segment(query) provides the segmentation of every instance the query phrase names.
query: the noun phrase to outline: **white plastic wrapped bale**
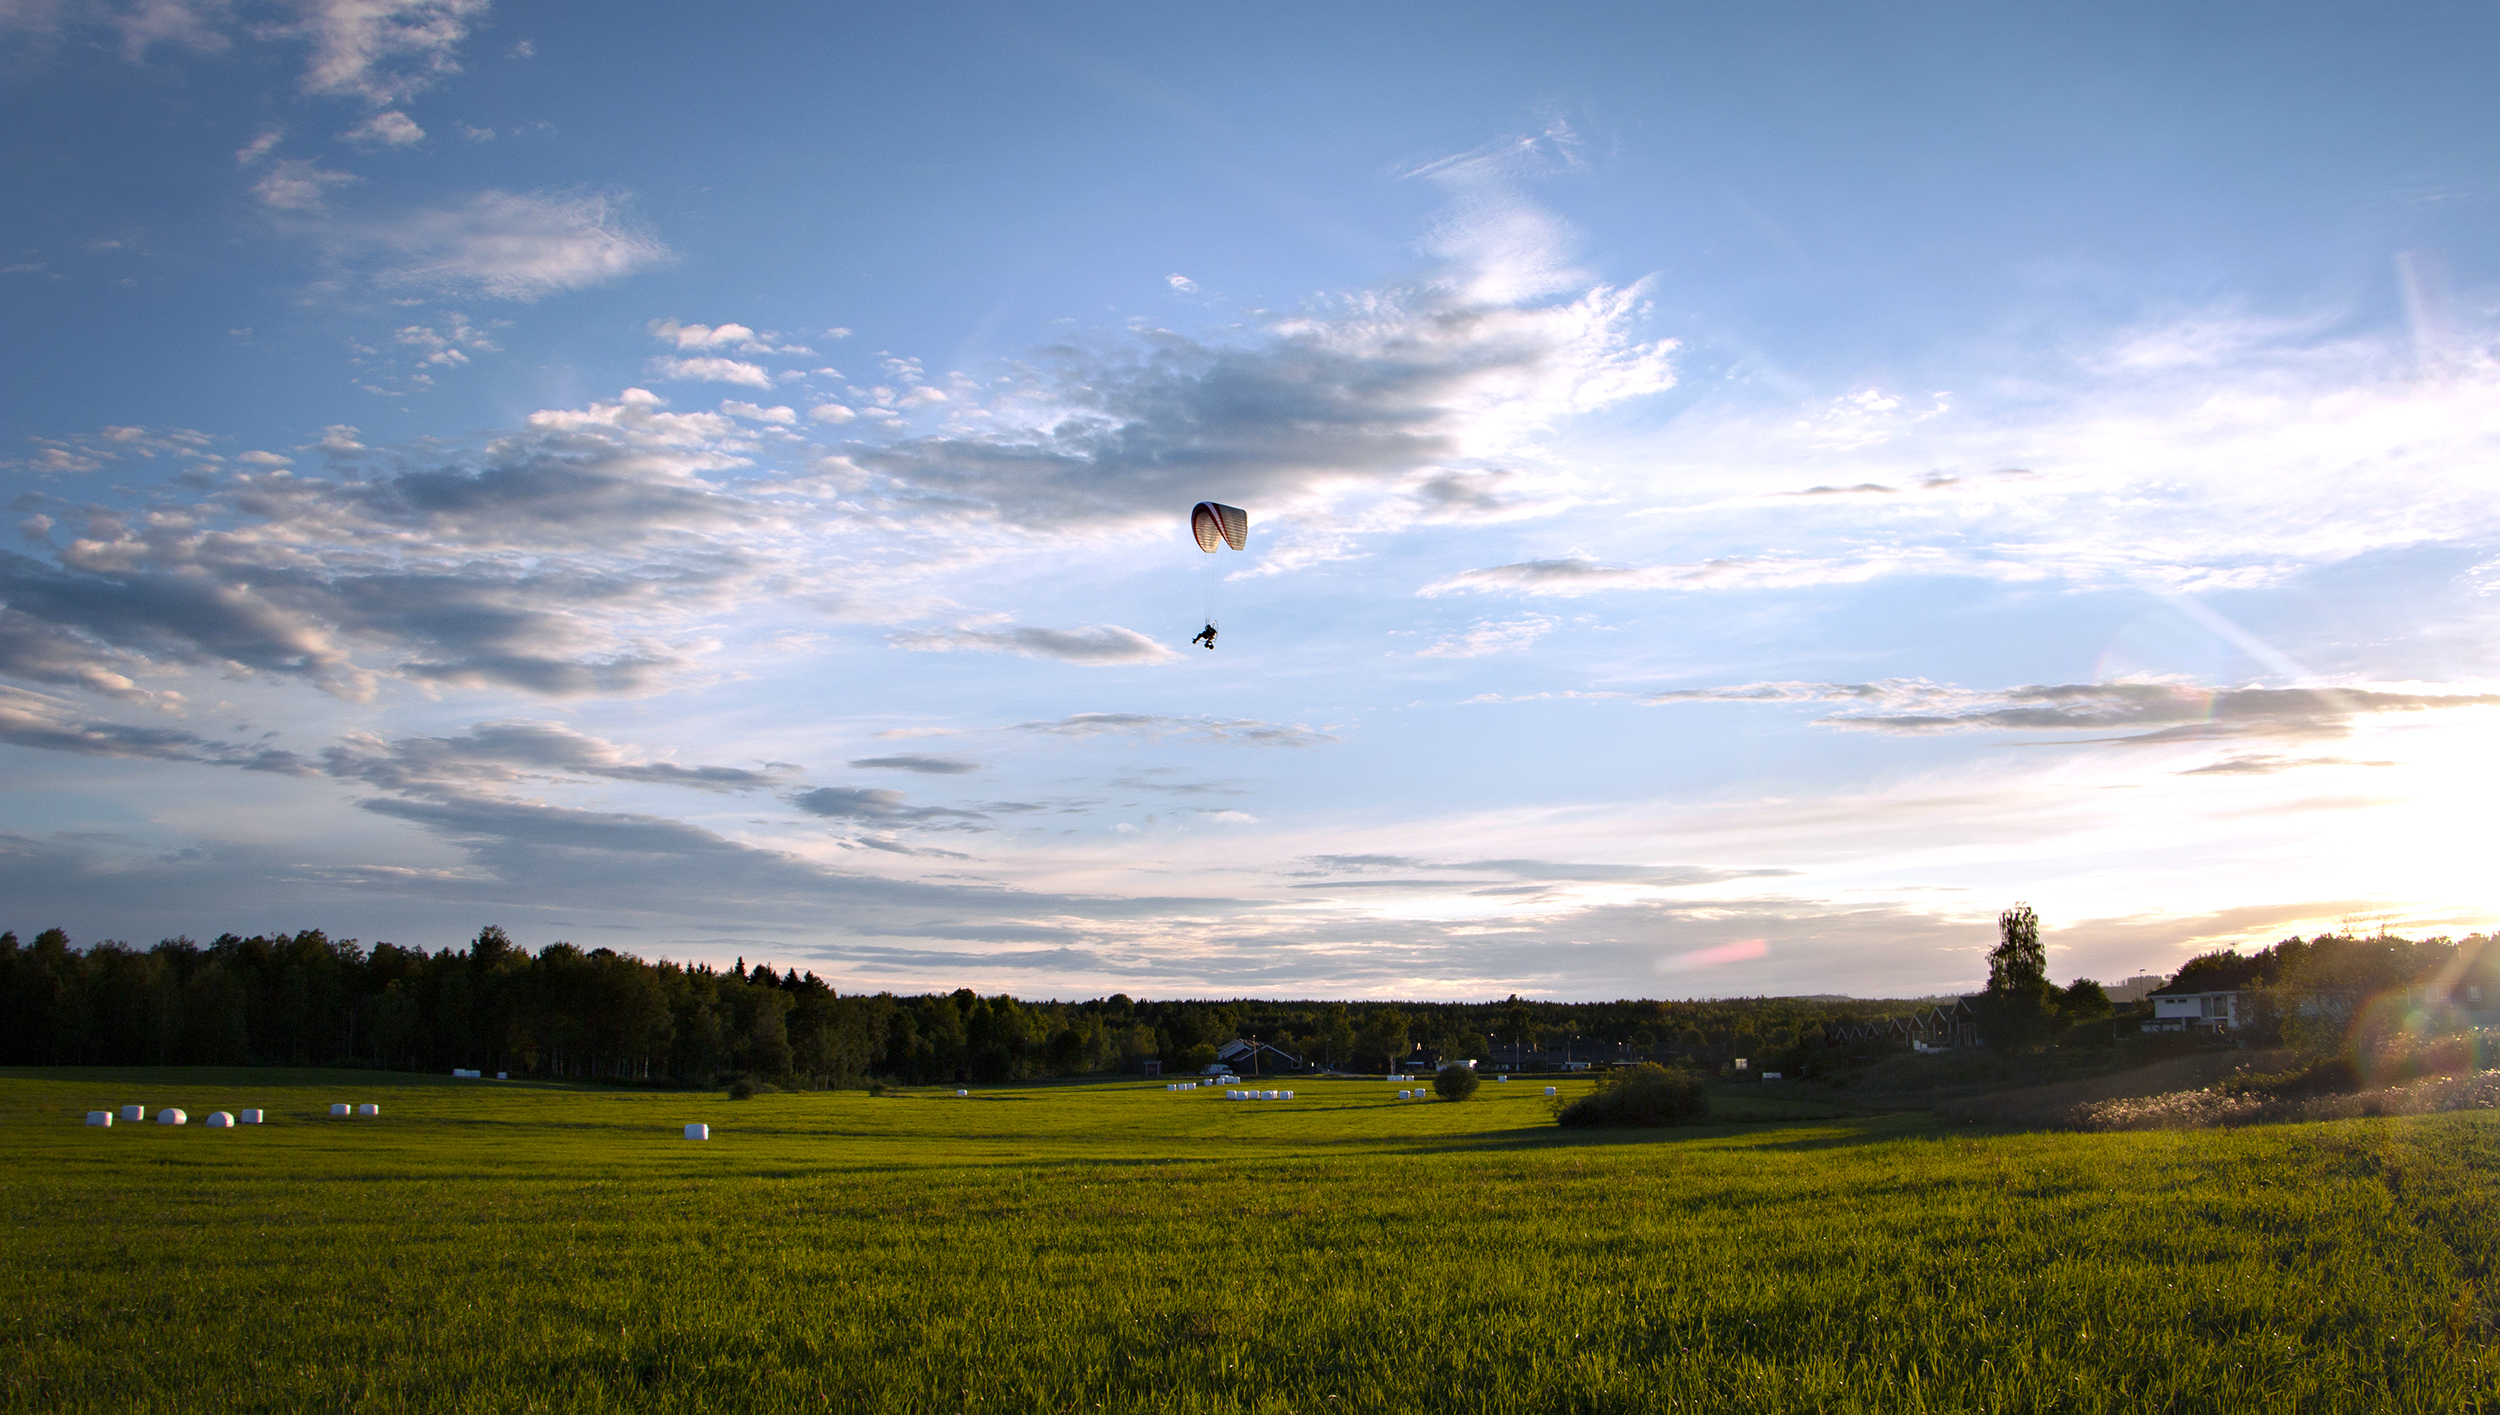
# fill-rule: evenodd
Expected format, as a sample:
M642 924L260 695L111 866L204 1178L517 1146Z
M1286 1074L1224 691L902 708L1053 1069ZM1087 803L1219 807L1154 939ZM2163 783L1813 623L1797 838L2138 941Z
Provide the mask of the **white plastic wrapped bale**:
M482 1071L474 1069L453 1068L451 1074L455 1078L482 1079Z
M1400 1100L1410 1099L1410 1091L1401 1089L1396 1095Z
M496 1079L500 1081L508 1079L508 1073L500 1071L496 1073Z
M221 1111L209 1113L204 1122L208 1128L232 1128L236 1122L232 1113Z
M107 1111L91 1111L86 1114L85 1125L93 1127L102 1127L109 1128L114 1122L114 1117L112 1113Z
M119 1109L119 1119L125 1122L137 1122L144 1119L146 1112L144 1106L136 1105L125 1105Z
M181 1109L168 1107L160 1110L155 1120L161 1125L181 1126L187 1123L187 1114Z
M347 1103L333 1103L329 1108L329 1115L334 1118L344 1118L352 1115L352 1106Z
M264 1111L259 1108L250 1108L240 1111L238 1119L240 1124L247 1125L258 1125L264 1123Z
M1273 1100L1281 1098L1281 1092L1273 1090L1264 1092L1263 1099Z
M683 1138L690 1140L708 1140L710 1136L708 1124L698 1123L685 1124L683 1131Z
M1551 1086L1544 1087L1544 1095L1548 1097L1555 1097L1558 1093L1558 1088Z
M969 1093L967 1089L957 1089L955 1095L960 1098L968 1097Z
M1294 1092L1290 1090L1285 1090L1280 1093L1282 1099L1289 1100L1294 1099Z
M379 1105L375 1103L364 1103L357 1106L356 1111L357 1116L367 1118L379 1117Z

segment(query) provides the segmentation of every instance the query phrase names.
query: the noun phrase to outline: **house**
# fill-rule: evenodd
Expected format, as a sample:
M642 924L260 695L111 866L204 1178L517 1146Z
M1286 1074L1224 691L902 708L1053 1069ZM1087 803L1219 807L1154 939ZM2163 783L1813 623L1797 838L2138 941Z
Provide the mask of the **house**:
M2181 1032L2202 1030L2220 1033L2234 1030L2249 1017L2249 1003L2242 989L2217 987L2211 977L2172 983L2147 994L2154 1010L2153 1018L2142 1026L2145 1031Z

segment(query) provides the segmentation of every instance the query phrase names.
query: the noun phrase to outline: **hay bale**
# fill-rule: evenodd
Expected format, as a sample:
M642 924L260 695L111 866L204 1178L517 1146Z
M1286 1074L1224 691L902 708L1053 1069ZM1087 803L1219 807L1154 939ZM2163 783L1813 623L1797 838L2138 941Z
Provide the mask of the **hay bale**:
M1286 1090L1279 1093L1281 1099L1290 1100L1294 1098L1294 1092L1290 1090Z
M356 1107L356 1116L368 1118L378 1117L379 1113L378 1103L363 1103Z
M329 1109L330 1116L334 1118L344 1118L350 1116L353 1108L347 1103L333 1103Z
M258 1125L264 1123L264 1113L262 1109L256 1108L249 1108L240 1112L238 1119L240 1124L247 1125Z
M1409 1099L1411 1094L1408 1090L1401 1089L1397 1094L1397 1097L1402 1100Z
M114 1122L114 1117L112 1113L107 1111L91 1111L86 1114L85 1125L93 1127L102 1127L109 1128Z
M159 1111L156 1118L158 1124L163 1125L179 1126L187 1124L187 1114L180 1109L167 1107Z
M1558 1088L1551 1086L1544 1087L1544 1095L1548 1097L1555 1097L1558 1093Z
M508 1073L500 1071L496 1073L496 1079L500 1081L508 1079Z
M683 1127L683 1138L690 1140L708 1140L710 1136L708 1124L700 1123L689 1123Z
M960 1098L968 1097L969 1093L968 1089L957 1089L954 1094Z
M142 1121L145 1117L145 1107L138 1105L124 1105L119 1112L119 1119L125 1122L135 1122Z
M235 1120L232 1114L224 1111L217 1111L209 1114L204 1121L208 1128L233 1128Z

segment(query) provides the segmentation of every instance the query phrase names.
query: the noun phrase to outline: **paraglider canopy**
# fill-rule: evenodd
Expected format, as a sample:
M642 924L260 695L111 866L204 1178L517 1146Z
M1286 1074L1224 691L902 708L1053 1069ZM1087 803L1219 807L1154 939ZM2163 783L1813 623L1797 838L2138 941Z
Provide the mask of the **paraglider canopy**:
M1204 500L1194 507L1191 518L1192 532L1200 549L1211 554L1217 550L1219 541L1237 551L1245 550L1248 525L1246 510Z

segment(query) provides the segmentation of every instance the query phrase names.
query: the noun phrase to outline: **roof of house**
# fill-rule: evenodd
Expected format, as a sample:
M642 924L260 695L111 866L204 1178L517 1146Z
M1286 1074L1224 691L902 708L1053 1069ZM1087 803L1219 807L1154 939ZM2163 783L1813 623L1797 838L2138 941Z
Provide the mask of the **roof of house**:
M2236 994L2244 989L2244 984L2216 985L2220 982L2209 975L2204 979L2188 979L2183 982L2174 982L2146 994L2146 998L2213 996Z

